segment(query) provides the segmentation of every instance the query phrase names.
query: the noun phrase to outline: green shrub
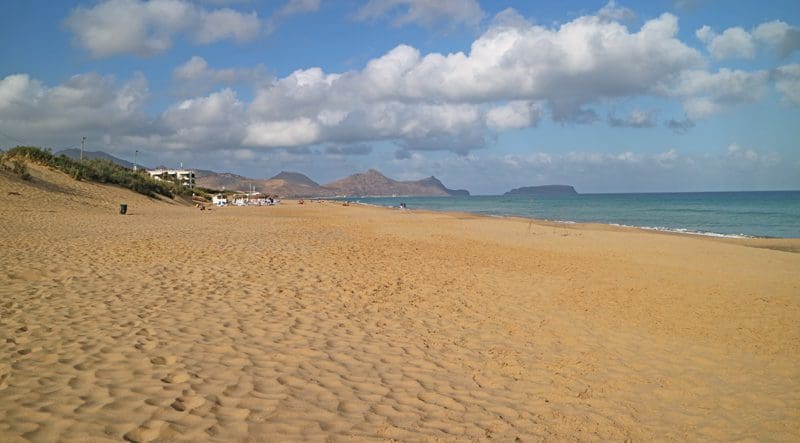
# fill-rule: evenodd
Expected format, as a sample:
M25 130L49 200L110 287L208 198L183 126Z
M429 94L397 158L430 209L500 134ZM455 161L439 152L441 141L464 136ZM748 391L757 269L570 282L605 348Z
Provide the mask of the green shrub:
M64 155L56 156L49 151L34 147L18 146L5 153L3 157L12 159L12 168L16 168L17 163L21 164L23 168L27 169L21 159L27 160L59 170L66 173L77 180L85 180L102 183L106 183L118 185L148 196L154 197L158 194L172 198L176 192L175 187L171 184L154 180L141 171L134 171L118 165L108 160L75 160Z
M83 175L81 170L78 168L72 167L67 170L69 175L74 179L79 181L83 179Z
M22 161L18 159L13 159L12 164L11 171L15 174L19 176L24 180L30 180L31 177L26 164Z

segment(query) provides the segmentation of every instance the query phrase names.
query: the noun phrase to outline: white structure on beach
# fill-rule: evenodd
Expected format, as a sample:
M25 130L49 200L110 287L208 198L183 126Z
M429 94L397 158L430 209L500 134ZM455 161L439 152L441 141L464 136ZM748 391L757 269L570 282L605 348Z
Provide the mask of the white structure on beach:
M222 194L217 194L213 196L212 197L212 204L216 205L217 206L226 206L228 203L228 199L226 195Z
M153 170L147 170L148 174L153 178L157 180L168 180L177 182L188 188L193 189L195 186L195 172L191 170L185 170L181 169L177 170L173 169L157 169Z

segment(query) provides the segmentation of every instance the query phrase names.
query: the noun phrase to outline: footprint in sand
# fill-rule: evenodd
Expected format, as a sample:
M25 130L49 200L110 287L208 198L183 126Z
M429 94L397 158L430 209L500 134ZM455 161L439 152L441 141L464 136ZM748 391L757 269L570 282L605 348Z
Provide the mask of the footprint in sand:
M124 435L125 440L133 442L148 442L157 439L160 434L162 429L169 424L160 420L152 420Z
M140 340L133 346L137 349L141 351L146 351L151 350L157 347L157 342L153 340L147 339L143 339L145 340Z
M198 395L185 394L178 398L171 404L172 408L178 411L182 412L188 410L192 410L202 405L206 402L205 398Z
M161 379L163 382L173 384L182 383L188 381L191 377L187 372L180 370L172 372L165 377Z
M176 357L171 355L166 355L168 356L157 356L150 359L151 363L155 365L171 365L175 363L176 363L177 359Z
M4 363L0 363L0 391L8 387L8 381L10 377L10 366Z

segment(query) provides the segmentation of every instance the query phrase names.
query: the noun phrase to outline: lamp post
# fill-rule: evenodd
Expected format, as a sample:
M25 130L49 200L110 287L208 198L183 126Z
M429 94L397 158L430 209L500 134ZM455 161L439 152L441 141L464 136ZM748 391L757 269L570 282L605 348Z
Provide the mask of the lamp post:
M80 159L82 162L83 158L83 154L86 138L84 135L81 140L81 144Z
M135 158L133 168L134 171L137 171L138 169L137 165L138 163L138 150L135 150Z

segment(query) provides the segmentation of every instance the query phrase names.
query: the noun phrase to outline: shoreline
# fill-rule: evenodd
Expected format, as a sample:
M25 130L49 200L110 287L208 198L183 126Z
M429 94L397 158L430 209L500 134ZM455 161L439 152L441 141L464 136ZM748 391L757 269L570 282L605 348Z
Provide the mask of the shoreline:
M480 199L503 199L503 196L475 196L464 198L442 196L444 200L453 199L463 203L445 205L445 208L426 208L427 200L435 202L439 197L375 197L339 198L334 201L354 201L362 204L396 208L396 204L407 198L414 204L413 208L419 208L413 199L420 199L419 205L428 210L466 212L493 217L519 217L542 221L560 223L593 223L636 228L657 231L673 232L701 236L727 238L787 239L800 238L800 226L788 225L764 229L758 227L757 220L753 220L751 225L732 224L725 227L718 226L720 230L705 227L696 220L691 221L692 213L687 213L683 224L676 219L662 220L635 217L639 222L626 220L634 220L627 216L609 216L604 220L595 220L596 216L582 215L578 212L573 213L573 219L563 214L548 218L547 213L558 214L564 210L549 211L545 208L536 209L537 214L527 215L534 207L520 207L505 200L499 201L489 201L481 203ZM643 196L662 195L654 193L632 193L630 194L581 194L575 197L586 196ZM746 191L723 194L751 194L761 192L774 193L778 192L797 193L799 191ZM633 202L626 202L620 206L620 211L631 211ZM705 195L714 193L663 193L667 195ZM644 206L643 211L661 210L656 207ZM705 226L713 226L719 223L710 219ZM565 200L554 199L560 209ZM471 197L475 198L472 204L464 204ZM488 205L480 207L473 205L484 204ZM789 217L788 212L781 217ZM548 199L539 199L538 201L548 201ZM430 205L440 206L431 202ZM714 201L715 205L722 203ZM794 235L788 236L784 235L790 233ZM594 202L590 206L599 204ZM724 216L721 212L718 217ZM770 226L765 220L766 226Z
M740 236L712 233L690 232L691 231L644 227L609 223L566 221L549 220L517 215L500 215L484 214L452 210L440 210L417 208L411 208L402 210L404 211L432 214L447 214L459 217L471 217L504 220L516 220L533 223L539 225L567 228L574 227L579 229L585 228L605 230L636 231L648 233L710 240L793 253L800 253L800 237L764 237L740 235ZM372 208L388 210L401 210L396 207L365 203L354 200L346 200L351 204ZM340 203L345 200L318 199L313 201ZM283 200L287 202L297 202L297 200Z

